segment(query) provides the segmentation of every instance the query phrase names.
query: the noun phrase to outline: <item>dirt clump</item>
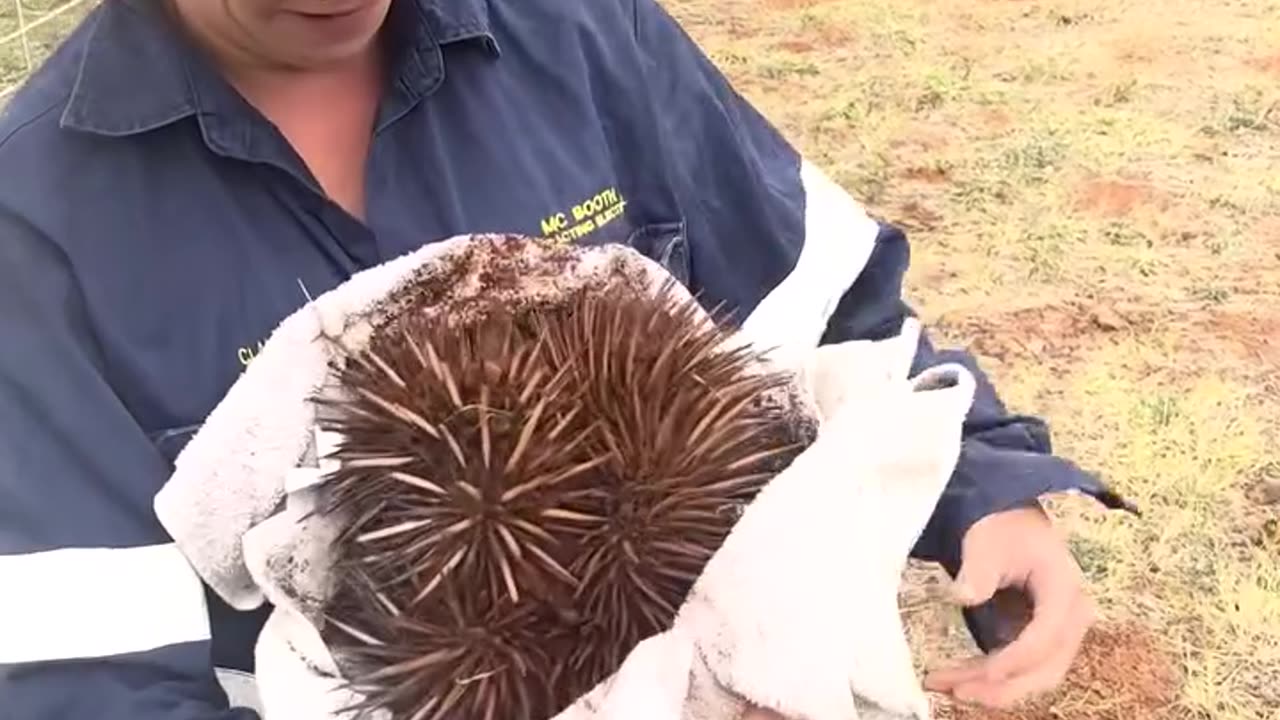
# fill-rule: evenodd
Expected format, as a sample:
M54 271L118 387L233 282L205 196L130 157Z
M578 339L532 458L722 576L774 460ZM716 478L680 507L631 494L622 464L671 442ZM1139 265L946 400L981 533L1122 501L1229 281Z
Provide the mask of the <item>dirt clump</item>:
M1172 718L1181 678L1172 656L1162 648L1151 631L1136 624L1120 624L1097 627L1091 632L1069 676L1057 691L1015 710L997 710L961 705L940 699L936 717L940 720L1135 720L1167 720Z
M904 202L899 208L899 224L909 231L934 230L944 220L943 216L935 210L929 207L918 200L914 199Z
M1247 495L1256 504L1262 506L1280 506L1280 461L1268 462L1256 471L1256 477ZM1280 541L1280 534L1276 538Z
M903 171L901 175L904 179L913 180L930 184L937 184L946 182L949 178L949 172L945 167L924 165L922 166L912 166Z

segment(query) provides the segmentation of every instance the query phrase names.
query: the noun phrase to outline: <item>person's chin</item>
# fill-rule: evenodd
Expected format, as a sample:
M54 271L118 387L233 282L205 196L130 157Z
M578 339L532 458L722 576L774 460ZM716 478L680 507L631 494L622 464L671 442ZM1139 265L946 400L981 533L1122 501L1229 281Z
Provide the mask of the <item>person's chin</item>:
M383 3L368 2L350 8L321 12L289 12L285 20L291 26L289 35L295 39L299 47L307 48L307 54L320 60L335 59L363 50L372 42L385 18L386 8Z

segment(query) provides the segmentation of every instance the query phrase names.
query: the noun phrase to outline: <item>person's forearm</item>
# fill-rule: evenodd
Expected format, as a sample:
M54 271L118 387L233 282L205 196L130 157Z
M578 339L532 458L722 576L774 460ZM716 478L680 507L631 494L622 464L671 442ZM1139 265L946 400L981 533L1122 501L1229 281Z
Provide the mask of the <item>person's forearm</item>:
M954 575L959 566L960 548L965 533L976 521L996 512L1035 504L1042 495L1076 491L1095 498L1110 508L1129 507L1095 477L1068 460L1054 455L1048 428L1041 419L1009 412L973 355L960 350L936 350L926 330L922 333L911 374L945 363L965 365L979 383L964 428L964 441L956 469L914 551L915 558L938 562ZM882 339L898 333L905 318L914 316L914 311L902 298L904 278L911 254L905 233L890 225L882 225L875 247L861 276L842 300L822 342L829 343L866 339Z

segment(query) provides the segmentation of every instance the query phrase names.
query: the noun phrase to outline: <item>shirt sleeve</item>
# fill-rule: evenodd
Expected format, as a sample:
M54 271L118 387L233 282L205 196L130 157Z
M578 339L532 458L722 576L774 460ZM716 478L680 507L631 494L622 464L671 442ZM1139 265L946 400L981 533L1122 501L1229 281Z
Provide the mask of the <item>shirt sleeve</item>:
M804 327L808 317L831 317L820 333L822 343L891 337L914 312L903 298L903 279L911 256L906 235L892 224L870 218L854 200L795 150L765 118L732 88L724 76L655 0L634 0L637 40L645 60L650 100L663 127L666 156L686 201L692 281L702 296L746 310L755 309L780 328L788 326L812 336ZM978 390L965 424L962 450L955 472L912 554L917 558L942 564L953 576L959 571L961 540L973 524L991 513L1036 504L1043 494L1067 492L1085 493L1112 508L1130 508L1093 475L1053 454L1048 429L1041 419L1009 412L971 353L937 349L923 332L912 371L944 363L963 363L978 379ZM980 611L967 614L971 631L985 649L993 631Z
M109 386L75 279L58 247L0 201L0 585L0 716L25 720L128 718L135 720L255 720L255 712L231 708L213 669L207 601L203 584L152 515L152 498L169 473L167 463Z

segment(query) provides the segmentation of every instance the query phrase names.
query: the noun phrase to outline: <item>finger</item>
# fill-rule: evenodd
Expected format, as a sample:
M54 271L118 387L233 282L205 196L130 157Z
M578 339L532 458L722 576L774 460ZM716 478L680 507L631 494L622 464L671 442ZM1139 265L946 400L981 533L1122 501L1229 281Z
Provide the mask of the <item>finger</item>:
M981 679L958 685L952 690L952 695L963 702L979 704L990 708L1006 710L1013 708L1019 704L1054 690L1065 680L1075 654L1065 649L1031 672L997 681Z
M959 604L970 607L983 604L992 598L1003 582L1002 563L998 561L999 553L975 552L968 553L951 587L951 594Z
M1016 639L1026 626L1031 616L1031 600L1018 588L1002 588L995 593L989 602L994 606L994 621L1000 625L999 631L1001 636L996 646L1001 648ZM987 654L971 658L946 668L934 670L925 680L926 690L937 692L946 692L958 684L972 682L986 676L989 671L991 655Z
M983 681L999 681L1013 674L1024 671L1025 666L1033 665L1038 658L1050 654L1059 644L1058 634L1066 624L1055 610L1053 604L1047 601L1034 610L1031 621L1011 643L989 655L974 657L952 666L934 671L926 680L926 689L937 692L948 692L960 685Z
M980 679L984 675L982 670L985 657L973 657L944 668L932 671L926 675L923 685L926 690L932 692L949 693L958 685Z
M1063 643L1050 656L1027 672L1002 679L978 678L959 683L952 689L952 694L960 700L980 704L999 709L1007 709L1035 695L1050 691L1063 682L1074 663L1093 620L1092 601L1085 600L1077 605L1071 625L1073 630L1065 635Z
M985 669L990 680L997 680L1027 673L1054 656L1057 650L1065 644L1070 645L1087 628L1082 611L1084 598L1074 573L1063 563L1054 563L1050 568L1033 570L1028 578L1027 591L1033 601L1033 611L1029 622L1016 639L990 656Z

